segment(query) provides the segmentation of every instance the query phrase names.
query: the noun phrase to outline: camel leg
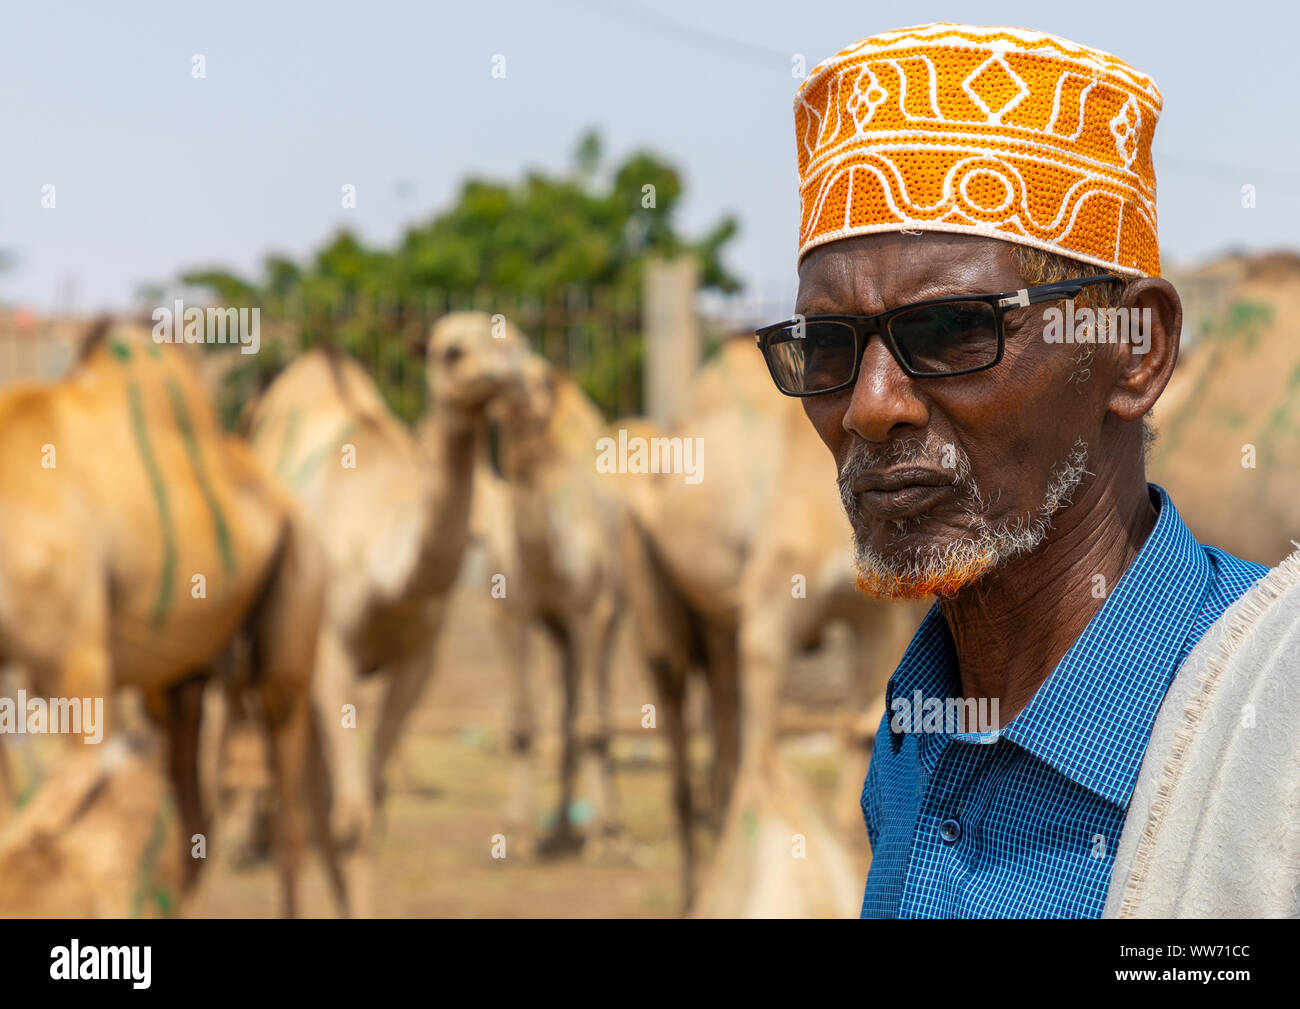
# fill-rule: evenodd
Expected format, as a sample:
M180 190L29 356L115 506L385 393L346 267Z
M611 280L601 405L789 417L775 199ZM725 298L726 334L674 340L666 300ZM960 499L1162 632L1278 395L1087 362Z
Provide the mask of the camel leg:
M308 794L315 833L323 855L327 873L340 913L345 917L368 918L372 913L372 891L369 856L364 846L339 844L331 821L332 811L338 807L331 800L331 776L326 757L327 749L322 735L329 730L322 726L318 718L312 718L310 728L310 762L308 772Z
M197 834L209 841L209 822L203 806L200 779L200 733L206 678L200 675L191 677L171 686L165 694L165 726L168 772L175 797L180 825L181 861L181 877L179 901L180 915L184 917L193 900L202 862L190 855Z
M672 791L682 858L682 887L684 910L689 911L695 894L695 879L697 856L694 840L692 799L690 778L689 733L685 718L685 704L688 670L685 664L673 663L662 657L652 657L649 663L656 686L662 713L663 723L667 729L670 743L673 784Z
M667 729L672 769L672 799L676 814L682 865L682 890L684 907L689 910L694 899L697 864L690 779L689 734L685 719L686 686L697 637L684 600L674 588L657 557L646 530L629 513L619 527L623 585L629 609L636 625L638 645L652 676L663 718L655 723Z
M710 822L715 831L721 830L737 774L740 757L740 703L739 664L737 634L733 629L711 628L705 634L705 646L708 659L706 666L713 734L713 756L711 778L711 799Z
M532 854L534 843L534 803L536 784L536 755L534 705L532 694L527 640L529 625L523 614L510 612L501 617L502 630L509 654L506 663L510 684L509 745L511 769L511 793L507 814L507 833L513 852L526 858Z
M619 832L618 800L611 746L611 656L614 626L614 607L611 600L601 600L582 623L576 636L579 666L576 700L578 707L575 728L580 757L587 766L584 776L593 797L593 816L588 836L595 841L588 848L588 857L598 858L604 853L608 840Z
M342 639L326 617L317 640L316 666L312 682L311 779L309 793L314 826L340 913L350 917L369 917L372 912L371 859L370 844L374 820L374 798L366 770L366 763L354 717L344 722L344 706L357 702L355 664Z
M321 847L331 884L346 916L350 909L346 907L347 880L341 870L339 847L332 835L330 827L330 813L331 809L328 768L324 756L324 748L320 739L321 729L317 720L313 717L310 724L309 761L306 775L310 812L317 842Z
M776 758L776 721L783 676L790 659L790 629L784 613L771 611L770 606L765 612L745 612L740 632L740 660L744 685L741 697L741 770L747 773L756 771Z
M298 912L297 883L305 840L305 826L302 807L302 792L309 744L310 706L306 692L281 683L269 683L262 686L266 725L270 738L271 769L275 784L278 805L276 843L280 874L283 916L296 917Z
M580 687L578 645L571 630L552 624L551 629L561 647L563 685L562 683L560 795L557 822L551 834L540 846L542 853L557 854L581 847L582 840L573 829L570 812L574 797L579 748L576 732L577 726L578 694Z
M246 651L249 643L245 635L238 635L214 662L205 686L198 751L201 807L211 823L220 816L226 802L223 775L231 740L237 730L243 711L241 692L241 673L246 677L248 658Z
M721 813L717 852L726 852L744 836L745 826L762 806L765 795L770 797L772 784L780 780L781 766L777 743L777 713L783 679L790 657L790 614L780 606L746 607L742 604L742 619L738 637L740 677L742 681L740 713L740 758L726 808ZM712 877L704 882L706 903L710 898L722 867L715 856Z
M339 634L326 617L317 640L316 663L311 689L316 736L322 762L327 772L330 800L329 831L335 851L351 851L364 849L373 825L373 795L366 773L366 763L354 718L344 722L344 707L349 704L355 705L358 697L355 664Z
M280 872L283 914L291 918L297 914L297 882L305 840L304 777L310 750L311 684L323 603L324 572L314 541L288 522L279 551L273 561L271 581L250 622L252 649L252 678L261 697L277 800L276 846Z
M58 668L56 688L50 693L69 698L91 698L99 712L99 723L94 730L101 740L109 738L109 725L111 676L110 659L99 639L81 639L67 649ZM86 737L91 736L87 725L83 724L81 738L75 740L79 746Z
M370 772L370 784L376 811L381 811L386 789L385 772L397 748L403 731L433 674L435 647L439 621L435 620L429 628L430 633L423 647L416 648L394 665L384 699L371 757Z
M203 702L204 714L201 720L198 741L198 764L200 799L202 809L207 817L215 817L220 809L221 773L231 729L231 713L229 709L228 687L220 675L209 678L205 686Z

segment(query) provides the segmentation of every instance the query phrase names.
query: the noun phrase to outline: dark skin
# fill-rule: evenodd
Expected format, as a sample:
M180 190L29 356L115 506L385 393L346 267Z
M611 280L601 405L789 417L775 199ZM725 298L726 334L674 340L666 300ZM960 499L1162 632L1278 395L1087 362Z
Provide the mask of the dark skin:
M1148 495L1141 441L1141 421L1169 382L1177 356L1182 312L1175 289L1161 277L1132 281L1119 305L1151 309L1150 350L1139 355L1131 344L1098 344L1087 380L1074 379L1079 347L1042 340L1044 303L1007 315L1004 359L990 370L951 378L909 378L876 335L869 341L854 388L802 400L806 413L841 468L852 449L864 440L875 450L901 439L925 439L930 432L968 454L972 478L993 504L984 517L991 523L1035 515L1049 486L1053 467L1068 457L1077 437L1088 443L1088 475L1052 521L1052 529L1036 550L1005 562L939 604L955 641L963 695L997 699L1002 726L1025 707L1105 600L1093 596L1098 573L1109 593L1136 555L1157 520ZM985 237L928 232L918 235L887 233L838 240L813 249L800 264L797 313L871 315L929 297L1014 291L1024 286L1008 243ZM942 495L899 540L891 522L865 511L854 534L883 554L970 536L973 526L954 495Z

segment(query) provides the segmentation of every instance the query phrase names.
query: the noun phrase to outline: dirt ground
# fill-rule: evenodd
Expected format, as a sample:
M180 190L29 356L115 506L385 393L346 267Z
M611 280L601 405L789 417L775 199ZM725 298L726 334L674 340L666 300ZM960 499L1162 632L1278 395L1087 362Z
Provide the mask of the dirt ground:
M641 729L641 705L655 702L653 686L635 654L627 628L621 628L616 649L614 696L617 734L613 748L626 840L622 850L593 861L580 854L542 861L511 856L492 858L492 836L502 832L510 780L504 745L507 703L505 666L493 633L487 575L475 556L469 556L442 640L435 679L416 712L390 780L391 788L375 856L373 905L376 916L555 917L668 917L681 914L680 863L670 799L670 766L662 729ZM827 816L836 767L826 715L843 685L830 673L848 665L824 657L800 661L791 678L800 702L786 701L783 723L794 728L782 742L786 759L807 777ZM236 864L219 824L195 909L203 917L260 917L277 913L275 875L269 863L245 869ZM541 823L553 815L558 799L558 668L538 637L532 681L542 730L537 807ZM306 869L302 910L306 916L333 916L335 912L319 858L312 856ZM698 795L704 795L709 749L707 734L697 730L692 748ZM357 709L361 726L377 708L376 684L367 684ZM869 857L863 830L852 852L864 880ZM701 691L693 703L695 725L702 725ZM701 823L698 836L707 856L709 835ZM584 803L579 799L575 811L580 821Z

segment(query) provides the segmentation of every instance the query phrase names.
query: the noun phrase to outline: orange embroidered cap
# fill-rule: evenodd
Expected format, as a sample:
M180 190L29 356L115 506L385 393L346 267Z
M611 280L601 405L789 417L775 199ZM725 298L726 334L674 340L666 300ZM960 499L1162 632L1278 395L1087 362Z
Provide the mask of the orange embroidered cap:
M801 210L798 261L813 247L848 236L890 231L923 230L979 234L1049 250L1129 276L1159 275L1152 137L1163 99L1152 80L1114 56L1047 34L1018 28L930 24L864 38L817 65L799 88L794 103Z

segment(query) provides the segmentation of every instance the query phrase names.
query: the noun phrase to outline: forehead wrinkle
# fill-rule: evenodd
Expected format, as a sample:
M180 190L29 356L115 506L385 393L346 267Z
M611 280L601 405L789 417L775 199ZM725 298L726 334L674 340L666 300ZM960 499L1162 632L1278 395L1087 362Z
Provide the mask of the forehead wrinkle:
M851 238L812 253L814 269L801 270L798 303L800 314L856 314L871 315L918 301L950 296L1000 293L1023 286L1008 243L991 238L931 234L904 236L888 233L875 236Z
M926 281L892 297L882 298L878 285L855 285L855 292L842 300L837 297L838 292L820 283L797 299L803 315L827 314L872 315L917 302L940 298L963 295L973 296L1005 293L1006 284L988 283L979 284L961 276Z

